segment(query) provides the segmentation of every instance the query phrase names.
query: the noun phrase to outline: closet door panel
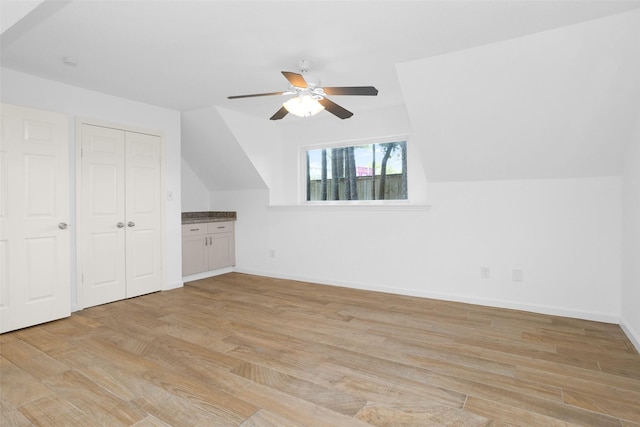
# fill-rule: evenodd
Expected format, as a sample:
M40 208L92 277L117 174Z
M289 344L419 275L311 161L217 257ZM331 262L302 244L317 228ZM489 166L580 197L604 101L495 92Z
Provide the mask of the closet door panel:
M161 159L161 139L157 136L133 132L126 132L126 209L127 227L126 256L127 298L161 290L163 277L162 272L162 238Z
M124 202L125 182L125 131L83 124L82 129L82 207L83 233L81 245L83 300L83 306L88 307L125 298L126 294L125 259L125 206Z

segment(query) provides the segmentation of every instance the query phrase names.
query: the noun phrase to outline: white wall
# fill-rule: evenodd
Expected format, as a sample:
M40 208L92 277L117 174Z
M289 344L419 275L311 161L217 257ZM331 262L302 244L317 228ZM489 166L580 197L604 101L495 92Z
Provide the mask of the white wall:
M630 141L625 158L624 171L622 179L622 316L621 324L627 334L633 341L635 346L640 352L640 114L639 112L634 138Z
M165 289L182 286L181 271L181 228L180 141L180 112L123 99L44 79L3 68L0 75L2 88L1 102L63 113L69 115L70 125L70 166L75 164L75 122L77 118L98 120L106 122L161 132L165 144L166 182L166 190L173 193L173 201L166 201L166 278ZM72 215L71 224L75 224L75 170L72 166L71 175ZM73 298L72 307L76 307L75 295L77 285L74 277L72 281ZM75 254L75 235L73 235L72 254ZM75 264L71 271L75 272Z
M210 209L210 196L209 191L199 178L193 171L187 162L183 158L181 161L181 193L182 212L191 212L206 211Z
M213 207L237 211L237 270L271 276L302 279L308 281L513 308L618 323L620 314L621 182L619 177L574 179L437 183L429 185L432 210L411 209L379 210L338 208L268 207L267 191L214 192L211 197ZM512 269L522 269L524 281L512 281ZM480 266L490 267L490 279L480 279Z
M3 2L0 5L1 10L0 17L0 31L3 33L31 12L44 1L42 0L21 0L23 1Z

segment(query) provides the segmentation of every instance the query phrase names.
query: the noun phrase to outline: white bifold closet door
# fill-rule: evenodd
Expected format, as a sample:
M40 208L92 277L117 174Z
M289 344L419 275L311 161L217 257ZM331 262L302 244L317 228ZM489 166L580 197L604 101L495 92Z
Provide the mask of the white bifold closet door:
M69 316L71 305L70 266L70 254L71 240L69 228L70 205L69 200L68 117L61 114L2 104L0 130L1 137L0 154L0 333L6 332Z
M163 282L162 253L162 197L161 140L159 136L87 124L81 124L81 214L82 227L80 248L82 295L82 306L88 307L161 290Z

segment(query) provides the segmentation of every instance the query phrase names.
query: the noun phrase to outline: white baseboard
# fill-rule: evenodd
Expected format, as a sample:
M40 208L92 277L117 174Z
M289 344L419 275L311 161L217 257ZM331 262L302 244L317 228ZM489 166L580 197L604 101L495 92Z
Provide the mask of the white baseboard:
M328 281L324 279L291 275L260 271L256 271L236 268L235 272L262 276L283 279L303 281L325 285L336 286L417 297L466 303L493 307L526 311L536 313L616 324L620 324L620 318L618 314L580 311L560 307L525 304L509 301L472 297L456 294L433 293L412 289L403 289L374 286L358 283L335 281Z
M183 282L176 282L174 283L167 283L166 287L161 290L165 291L178 288L183 287Z
M228 267L220 269L198 273L186 276L183 276L183 284L188 282L207 278L229 273L234 271L234 267Z
M620 322L620 326L634 346L640 354L640 333L632 328L628 322L623 318L622 318Z

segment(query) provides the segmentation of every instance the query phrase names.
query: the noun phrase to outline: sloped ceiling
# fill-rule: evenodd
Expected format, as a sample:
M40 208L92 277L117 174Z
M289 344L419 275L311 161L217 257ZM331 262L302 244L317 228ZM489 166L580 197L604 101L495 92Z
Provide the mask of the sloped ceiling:
M184 145L182 149L182 157L209 190L252 189L267 188L258 172L215 107L211 107L182 113L182 133L181 137Z
M640 109L640 11L618 15L430 58L399 64L398 71L415 140L424 141L423 159L429 181L486 180L601 176L621 174L624 149L632 137Z
M625 55L637 59L637 22L620 22L632 26L620 35L601 19L640 8L639 1L355 1L133 1L46 1L2 33L0 59L3 67L130 99L183 111L183 155L209 189L262 188L265 184L236 136L214 106L266 120L278 109L282 100L274 97L228 100L227 95L286 90L280 70L294 70L300 58L313 61L312 74L326 86L374 85L381 91L378 97L342 97L334 100L355 113L406 106L416 144L421 144L428 180L486 179L606 174L616 172L630 109L637 107L637 87L623 88L611 82L622 76L622 85L629 85L629 74L636 71L634 61L620 61ZM594 20L582 40L570 40L577 34L570 29L567 37L560 29ZM288 117L280 122L267 122L275 128L290 126L296 118ZM612 46L613 60L601 64L602 52ZM76 57L77 67L64 66L62 57ZM3 15L17 2L4 0L0 4ZM326 123L337 133L342 122L337 119ZM549 40L538 40L536 34L549 31ZM607 137L614 140L609 148L598 142ZM604 105L591 98L603 95Z

